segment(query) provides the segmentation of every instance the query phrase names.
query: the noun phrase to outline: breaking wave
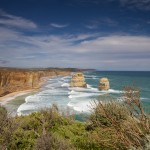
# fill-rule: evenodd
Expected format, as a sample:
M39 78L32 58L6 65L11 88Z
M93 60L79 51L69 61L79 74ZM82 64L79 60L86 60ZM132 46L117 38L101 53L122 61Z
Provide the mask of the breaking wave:
M41 91L33 95L27 96L25 99L25 103L21 104L17 111L18 115L24 115L29 114L33 112L39 111L39 110L50 106L55 103L56 104L64 109L68 106L69 107L75 111L78 112L87 112L85 113L92 111L90 110L91 102L94 100L98 97L109 93L115 94L119 94L123 92L124 91L114 90L116 89L111 89L107 91L99 91L99 89L94 87L92 84L87 84L87 88L71 87L70 86L70 81L71 77L69 76L65 77L59 76L59 77L48 79L47 84L42 87ZM86 75L85 77L92 80L94 79L98 79L98 77L94 75Z

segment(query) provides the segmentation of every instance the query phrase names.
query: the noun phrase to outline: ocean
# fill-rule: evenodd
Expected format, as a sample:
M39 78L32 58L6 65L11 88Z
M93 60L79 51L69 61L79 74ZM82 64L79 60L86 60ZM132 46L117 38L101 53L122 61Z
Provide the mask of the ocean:
M141 92L141 101L143 102L144 108L146 112L150 113L150 72L146 72L118 71L86 71L85 73L84 71L85 79L87 84L87 88L76 88L78 87L73 88L69 87L70 79L71 81L71 76L65 76L67 77L60 76L48 79L47 83L41 87L40 91L39 92L24 96L19 99L15 99L7 103L6 106L9 110L15 110L18 115L26 115L49 107L53 105L54 104L56 104L63 113L64 110L64 112L69 110L70 112L78 115L83 113L84 114L90 113L92 110L91 111L93 101L97 100L106 101L111 99L116 100L122 100L124 86L126 86L131 85L129 86L135 85L140 88ZM109 79L110 85L110 89L107 91L98 91L99 79L103 77L107 77Z

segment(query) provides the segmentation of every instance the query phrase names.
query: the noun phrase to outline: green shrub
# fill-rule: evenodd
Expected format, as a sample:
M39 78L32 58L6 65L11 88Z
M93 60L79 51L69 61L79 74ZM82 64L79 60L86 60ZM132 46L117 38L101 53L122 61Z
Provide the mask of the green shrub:
M96 103L96 107L93 108L93 112L90 116L88 122L82 122L76 121L71 117L64 116L60 115L58 108L54 104L51 108L43 110L40 112L30 114L32 115L16 117L12 118L7 115L7 111L4 107L0 106L0 149L5 150L5 149L12 150L51 150L64 150L62 149L71 150L109 150L118 149L123 150L131 148L131 147L136 149L140 148L143 149L149 146L149 125L150 119L144 119L148 122L144 122L139 116L137 118L130 113L131 109L127 106L122 103L118 103L111 101L113 102L101 103Z

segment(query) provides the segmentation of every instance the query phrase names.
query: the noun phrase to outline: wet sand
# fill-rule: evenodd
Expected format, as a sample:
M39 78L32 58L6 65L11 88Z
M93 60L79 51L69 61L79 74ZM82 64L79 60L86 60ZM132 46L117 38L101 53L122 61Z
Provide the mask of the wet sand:
M20 91L14 92L6 95L2 97L0 97L0 104L3 105L7 104L8 102L17 98L17 97L25 95L30 93L37 92L39 90L41 90L39 89L43 86L42 85L46 84L47 80L51 77L44 77L44 79L43 77L39 83L39 86L37 88L31 89Z
M8 102L20 96L35 92L36 92L40 89L29 89L31 90L27 90L15 92L5 95L7 96L0 97L0 104L3 105L7 104Z

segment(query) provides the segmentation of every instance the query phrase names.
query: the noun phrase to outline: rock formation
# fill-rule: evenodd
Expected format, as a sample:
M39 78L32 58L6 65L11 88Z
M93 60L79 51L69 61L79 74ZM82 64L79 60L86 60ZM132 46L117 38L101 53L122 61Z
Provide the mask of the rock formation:
M99 86L99 90L109 90L110 86L108 78L101 78L100 81Z
M84 74L80 72L76 72L78 73L75 73L72 77L70 85L72 87L87 87L87 85L85 81Z
M70 75L71 71L66 69L52 69L54 68L48 69L20 69L4 68L0 68L0 96L3 96L10 93L18 91L26 90L30 89L34 89L39 88L44 81L42 79L45 77L53 77L59 75Z

